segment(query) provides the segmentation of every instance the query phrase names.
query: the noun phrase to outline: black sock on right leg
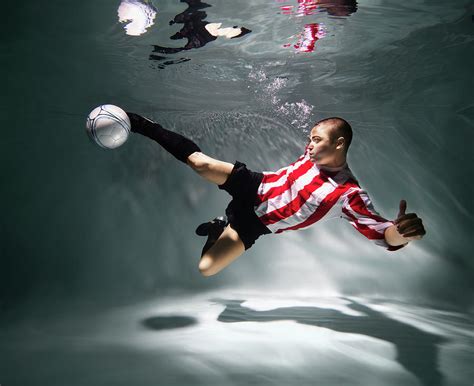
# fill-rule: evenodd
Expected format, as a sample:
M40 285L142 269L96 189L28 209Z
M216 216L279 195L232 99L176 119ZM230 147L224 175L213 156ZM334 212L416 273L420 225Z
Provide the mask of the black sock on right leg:
M210 222L208 233L208 237L206 242L202 250L201 257L212 247L223 232L228 223L226 219L224 221L224 217L219 217Z
M166 150L183 163L187 163L187 159L192 153L201 151L198 145L191 140L179 134L164 128L159 124L134 113L127 112L131 123L131 131L149 137L157 142Z
M208 238L208 239L203 247L201 254L201 258L212 246L216 241L216 239L212 239Z

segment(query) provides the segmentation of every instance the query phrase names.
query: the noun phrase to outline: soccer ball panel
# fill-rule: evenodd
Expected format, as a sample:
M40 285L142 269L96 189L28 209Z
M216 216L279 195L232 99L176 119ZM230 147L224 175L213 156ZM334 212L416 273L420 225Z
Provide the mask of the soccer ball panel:
M131 127L129 118L124 110L117 106L108 104L99 106L92 110L87 119L86 124L86 130L90 138L102 148L112 149L120 146L127 140Z

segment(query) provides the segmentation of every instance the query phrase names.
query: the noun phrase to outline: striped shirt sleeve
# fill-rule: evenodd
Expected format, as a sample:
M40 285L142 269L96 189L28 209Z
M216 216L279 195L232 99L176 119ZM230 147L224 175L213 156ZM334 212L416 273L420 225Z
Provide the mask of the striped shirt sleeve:
M351 192L347 197L342 206L342 217L349 221L350 224L359 232L376 245L383 247L390 251L394 251L403 247L405 245L395 246L390 246L385 240L384 233L387 228L394 224L394 222L381 217L375 209L368 195L364 190L358 189L358 190Z

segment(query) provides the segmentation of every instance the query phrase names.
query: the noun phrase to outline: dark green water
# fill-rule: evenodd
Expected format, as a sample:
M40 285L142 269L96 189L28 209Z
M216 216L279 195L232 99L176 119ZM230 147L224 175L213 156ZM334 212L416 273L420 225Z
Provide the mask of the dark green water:
M238 39L219 38L200 48L169 56L170 60L189 59L169 66L149 58L153 45L178 47L182 42L168 39L181 27L167 23L186 8L180 1L154 1L157 13L154 23L143 36L129 36L117 19L118 1L31 1L3 5L2 73L0 163L1 176L0 257L0 385L315 385L472 385L473 375L473 262L472 255L474 87L474 36L473 7L467 2L363 0L349 17L332 17L325 12L304 16L285 15L279 7L298 2L208 0L207 21L248 27L252 32ZM320 223L305 231L265 237L236 262L215 277L201 278L197 266L203 240L193 234L197 224L223 213L229 198L143 137L131 136L125 145L113 151L103 151L89 141L85 133L85 117L97 104L112 103L155 119L165 126L193 138L208 155L231 162L239 159L255 170L274 170L295 160L302 152L308 130L316 120L335 115L347 119L355 130L348 163L382 215L394 219L401 199L424 220L426 237L393 254L371 244L342 221ZM325 31L312 52L298 52L293 46L306 24L317 23Z
M247 26L253 32L239 39L220 38L204 47L177 55L191 60L159 69L156 62L148 59L153 44L179 46L167 38L180 28L167 22L186 7L181 3L169 1L155 4L158 10L154 25L143 36L128 36L117 20L117 2L26 2L7 6L2 47L3 75L1 161L1 300L6 309L53 300L116 304L175 290L194 291L225 286L262 289L296 290L316 294L337 293L387 297L446 304L464 309L472 307L472 165L474 104L473 97L473 12L466 2L431 2L360 1L357 12L346 18L331 18L326 13L300 18L281 14L277 1L226 2L218 0L206 9L208 21ZM273 170L294 161L302 150L307 131L316 120L337 114L352 123L355 135L348 162L384 217L395 218L400 198L423 219L428 233L424 239L393 255L374 247L344 223L321 223L304 232L264 238L238 262L213 279L203 279L196 268L202 241L192 233L197 224L222 213L229 197L203 181L148 140L132 136L124 146L114 151L103 151L89 142L84 130L85 118L93 106L109 102L146 115L196 140L206 154L232 162L239 159L255 170ZM317 42L313 53L302 53L282 46L308 22L323 23L328 34Z

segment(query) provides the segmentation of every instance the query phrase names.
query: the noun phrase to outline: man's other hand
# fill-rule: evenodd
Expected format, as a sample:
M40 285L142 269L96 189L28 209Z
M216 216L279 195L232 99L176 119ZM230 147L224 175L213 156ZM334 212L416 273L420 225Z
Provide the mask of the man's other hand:
M407 206L406 200L401 200L399 207L399 212L396 220L394 221L397 228L398 233L406 239L411 241L421 239L426 233L421 219L414 213L405 213Z

